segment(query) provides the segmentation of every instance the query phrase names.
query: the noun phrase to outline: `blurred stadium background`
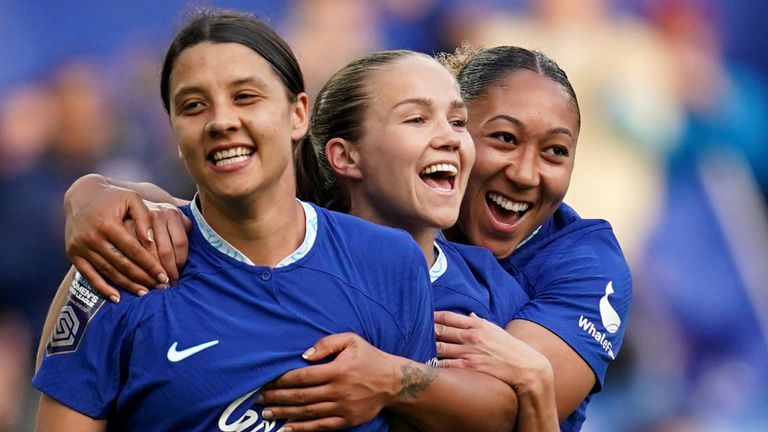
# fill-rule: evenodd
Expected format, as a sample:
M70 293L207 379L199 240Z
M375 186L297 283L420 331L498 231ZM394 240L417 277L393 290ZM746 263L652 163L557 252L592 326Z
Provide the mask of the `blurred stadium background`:
M581 101L584 119L573 182L566 200L585 216L611 220L633 268L636 295L623 351L609 371L606 387L591 403L584 431L768 431L768 130L768 52L767 3L754 0L377 0L296 0L292 1L222 0L199 3L254 12L274 25L295 48L313 93L336 68L373 49L406 48L432 53L451 50L465 39L478 46L511 44L540 49L556 59L570 76ZM36 395L29 385L33 354L48 302L68 265L63 249L62 193L77 176L94 171L119 178L154 181L181 197L193 193L177 157L158 95L160 58L191 3L179 0L80 0L76 2L0 0L0 161L0 331L0 432L33 430Z

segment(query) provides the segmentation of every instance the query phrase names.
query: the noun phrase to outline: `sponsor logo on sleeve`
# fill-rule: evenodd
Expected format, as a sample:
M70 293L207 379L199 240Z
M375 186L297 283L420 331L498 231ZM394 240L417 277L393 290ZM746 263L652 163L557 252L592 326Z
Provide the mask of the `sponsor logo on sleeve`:
M224 411L221 415L218 422L218 427L221 432L278 432L283 431L283 422L276 420L265 420L261 415L262 408L255 404L255 399L261 387L259 387L233 401Z
M605 293L599 302L599 309L602 327L598 327L590 320L582 315L579 317L578 326L585 332L595 339L605 352L613 359L615 359L615 354L612 349L613 345L607 334L615 334L619 329L621 324L621 320L619 315L609 302L608 297L614 293L612 281L605 286Z
M69 289L69 294L67 302L63 307L59 315L58 320L49 340L46 351L49 355L76 351L88 323L96 314L105 303L105 299L97 293L80 273L76 272Z

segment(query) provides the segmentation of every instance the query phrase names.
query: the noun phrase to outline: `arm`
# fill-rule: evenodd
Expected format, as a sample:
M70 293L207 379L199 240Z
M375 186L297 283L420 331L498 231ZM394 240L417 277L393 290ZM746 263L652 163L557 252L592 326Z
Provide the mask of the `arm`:
M178 280L178 269L186 262L187 246L186 231L192 224L174 205L185 203L172 197L161 189L148 183L130 183L111 180L95 174L91 174L80 178L66 191L64 203L66 220L65 241L67 253L75 266L93 285L99 292L113 300L119 300L119 293L107 283L104 277L134 293L146 293L146 287L165 286ZM161 200L172 204L154 204L143 201L142 197Z
M86 416L66 406L42 393L40 400L38 410L37 431L44 432L101 432L106 430L106 420L96 420Z
M438 342L438 353L441 358L440 366L446 368L456 368L476 371L493 376L509 385L516 393L518 402L517 431L559 431L559 424L555 399L555 384L552 366L546 357L503 329L475 315L465 316L449 312L435 312L435 325Z
M506 326L510 334L542 354L548 359L552 366L555 386L554 390L558 416L561 421L570 415L587 396L596 383L595 374L583 358L558 336L540 325L526 320L514 320Z
M488 431L511 430L514 425L516 402L514 392L504 383L483 374L459 369L442 370L379 351L357 335L348 333L328 336L322 339L304 355L307 360L316 361L338 352L336 359L327 364L311 366L286 373L262 393L260 401L275 418L292 418L290 424L294 431L302 431L353 426L369 420L383 408L388 408L419 430L455 430Z
M71 268L60 285L48 310L40 340L37 352L35 369L38 369L45 355L46 347L58 319L60 312L66 301L71 283L74 276L75 269Z

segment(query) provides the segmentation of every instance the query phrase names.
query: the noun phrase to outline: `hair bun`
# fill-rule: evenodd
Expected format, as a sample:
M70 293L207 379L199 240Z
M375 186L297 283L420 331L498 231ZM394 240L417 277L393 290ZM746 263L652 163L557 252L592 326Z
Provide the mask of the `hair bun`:
M482 49L473 47L467 40L463 40L459 47L452 53L440 53L436 55L436 59L444 66L449 69L454 76L458 76L461 71Z

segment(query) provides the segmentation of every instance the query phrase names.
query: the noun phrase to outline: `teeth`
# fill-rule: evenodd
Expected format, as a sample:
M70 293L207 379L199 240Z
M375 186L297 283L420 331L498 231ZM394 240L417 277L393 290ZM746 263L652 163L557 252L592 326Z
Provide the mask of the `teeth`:
M214 161L220 161L223 159L233 158L237 157L238 161L246 160L238 158L241 156L247 156L253 153L253 150L245 147L230 148L232 149L218 151L214 153L213 158Z
M222 166L236 163L241 162L247 160L249 156L245 155L241 156L239 156L232 158L221 160L216 161L215 164L217 166Z
M517 212L521 212L526 211L530 207L530 203L522 203L514 202L498 194L494 193L488 193L488 197L495 203L506 210L511 211Z
M441 163L431 165L423 169L420 173L420 175L427 175L432 174L438 172L443 172L450 176L455 176L458 172L458 168L451 164Z

